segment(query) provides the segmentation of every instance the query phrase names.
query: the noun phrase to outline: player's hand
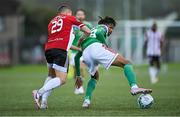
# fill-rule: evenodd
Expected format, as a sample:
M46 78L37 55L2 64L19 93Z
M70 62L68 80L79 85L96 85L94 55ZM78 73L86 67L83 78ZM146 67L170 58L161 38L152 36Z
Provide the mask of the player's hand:
M75 85L78 89L79 88L82 86L83 80L82 82L82 77L80 76L76 76L76 80Z
M82 52L82 50L83 49L79 48L79 51Z

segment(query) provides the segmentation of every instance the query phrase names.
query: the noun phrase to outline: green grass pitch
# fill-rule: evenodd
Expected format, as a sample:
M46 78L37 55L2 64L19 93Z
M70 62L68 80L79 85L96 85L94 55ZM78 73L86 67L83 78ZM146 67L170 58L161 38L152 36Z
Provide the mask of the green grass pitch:
M166 115L170 116L175 115L180 115L180 64L168 64L167 71L162 71L160 75L160 82L154 85L149 84L148 71L147 66L134 67L137 74L137 78L139 85L145 87L154 89L152 95L154 97L155 103L152 108L148 109L139 109L137 105L137 96L131 96L129 92L129 87L127 82L121 69L115 68L114 67L107 71L103 69L100 69L100 78L93 96L92 103L91 107L88 109L84 109L81 107L83 99L83 95L73 95L74 85L73 80L67 80L67 83L62 87L54 90L52 94L49 99L49 110L34 110L34 107L32 101L31 91L40 87L45 79L47 70L45 65L43 66L20 66L9 68L0 68L0 115L10 116L14 115L18 116L22 115L39 116L48 116L52 115L61 116L65 115L72 116L99 116L104 115L111 116L130 115L128 116L137 115L143 116L145 115L154 116L152 115L162 116ZM84 83L85 87L89 78L87 76Z

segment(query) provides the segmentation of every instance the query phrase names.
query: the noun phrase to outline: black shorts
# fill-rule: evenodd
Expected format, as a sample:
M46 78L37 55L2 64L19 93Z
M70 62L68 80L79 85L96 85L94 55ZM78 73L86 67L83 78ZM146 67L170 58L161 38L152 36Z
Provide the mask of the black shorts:
M46 60L48 64L48 67L50 67L62 72L66 72L67 74L68 70L69 62L68 58L67 51L59 49L48 49L50 50L46 50L45 53Z
M151 66L155 66L159 68L160 68L160 56L148 56L149 60L150 67Z

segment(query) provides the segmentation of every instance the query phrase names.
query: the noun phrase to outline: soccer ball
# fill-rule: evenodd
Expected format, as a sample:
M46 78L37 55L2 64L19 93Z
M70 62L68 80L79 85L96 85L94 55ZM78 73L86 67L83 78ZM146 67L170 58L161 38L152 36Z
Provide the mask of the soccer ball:
M145 109L149 108L153 105L154 101L153 97L149 94L141 94L138 98L137 100L138 104L138 105L141 109Z

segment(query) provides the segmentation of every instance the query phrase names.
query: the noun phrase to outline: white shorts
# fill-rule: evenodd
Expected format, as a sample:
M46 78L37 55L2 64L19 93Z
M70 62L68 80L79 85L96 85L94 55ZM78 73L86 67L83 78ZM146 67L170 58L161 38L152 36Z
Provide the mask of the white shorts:
M98 65L101 64L107 69L109 68L118 55L119 54L113 51L111 50L113 49L108 48L104 45L100 43L94 43L90 45L83 51L83 57L84 61L87 66L89 70L89 73L94 76L96 72L98 69Z
M75 62L74 59L77 53L71 53L70 58L70 65L75 66ZM83 61L83 57L81 57L80 59L81 63Z

